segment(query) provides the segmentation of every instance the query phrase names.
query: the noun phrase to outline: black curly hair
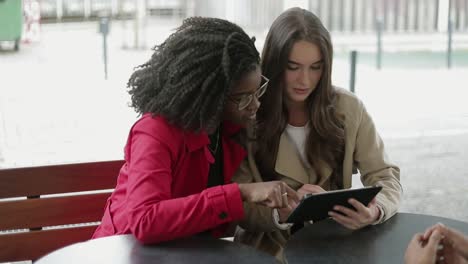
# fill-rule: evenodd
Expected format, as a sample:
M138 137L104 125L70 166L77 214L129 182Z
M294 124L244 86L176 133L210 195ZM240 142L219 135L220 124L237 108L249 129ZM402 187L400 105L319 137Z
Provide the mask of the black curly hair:
M226 100L232 86L236 84L243 76L258 67L260 60L259 54L254 44L255 39L250 37L238 26L228 21L215 18L192 17L184 20L181 26L160 45L153 48L154 52L149 61L137 67L127 83L131 97L131 105L139 114L150 113L165 117L169 122L187 130L196 131L213 131L220 124Z

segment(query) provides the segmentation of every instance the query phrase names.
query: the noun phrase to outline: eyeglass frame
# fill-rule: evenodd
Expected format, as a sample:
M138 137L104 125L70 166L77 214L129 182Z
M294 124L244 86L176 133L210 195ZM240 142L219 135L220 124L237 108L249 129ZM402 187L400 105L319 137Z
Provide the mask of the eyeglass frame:
M241 111L248 107L251 103L253 99L254 95L257 99L264 95L268 87L268 85L270 80L262 74L261 77L265 82L254 92L247 95L243 95L240 99L233 99L231 95L227 97L230 99L230 100L238 105L238 110ZM247 100L246 101L245 105L241 107L241 103L243 100Z

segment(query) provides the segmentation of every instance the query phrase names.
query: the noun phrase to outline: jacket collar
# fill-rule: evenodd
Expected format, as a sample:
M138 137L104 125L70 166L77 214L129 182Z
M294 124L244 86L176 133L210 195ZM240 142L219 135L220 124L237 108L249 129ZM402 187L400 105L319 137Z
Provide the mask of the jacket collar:
M210 142L208 135L205 131L199 132L197 133L189 131L186 131L185 134L186 140L186 144L190 152L197 150L211 143ZM223 127L222 136L224 137L228 137L228 138L232 136L241 130L242 128L241 126L234 124L228 121L224 121L223 123Z

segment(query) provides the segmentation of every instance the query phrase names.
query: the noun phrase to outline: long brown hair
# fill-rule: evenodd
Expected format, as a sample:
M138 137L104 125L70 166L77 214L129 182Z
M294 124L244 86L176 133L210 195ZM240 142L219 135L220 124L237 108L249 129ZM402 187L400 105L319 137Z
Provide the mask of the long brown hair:
M306 101L310 123L310 131L306 140L306 153L307 159L313 168L318 168L321 161L328 163L334 169L339 168L344 156L344 129L342 117L338 115L335 108L336 92L332 85L331 80L333 51L330 34L321 22L319 18L309 11L299 8L291 8L282 13L273 23L266 38L262 55L262 72L270 81L269 87L264 96L260 98L261 106L257 114L258 126L258 149L256 157L262 175L267 181L274 178L274 169L280 137L286 127L288 119L288 110L283 99L284 81L285 70L287 66L289 55L294 44L301 40L309 41L320 48L323 62L321 78L316 88Z

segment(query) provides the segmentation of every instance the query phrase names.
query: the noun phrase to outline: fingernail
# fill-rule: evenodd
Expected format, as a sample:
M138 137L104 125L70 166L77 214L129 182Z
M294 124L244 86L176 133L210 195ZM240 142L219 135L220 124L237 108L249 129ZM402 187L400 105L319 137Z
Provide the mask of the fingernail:
M443 244L439 244L437 248L437 251L439 251L443 249L444 248Z

